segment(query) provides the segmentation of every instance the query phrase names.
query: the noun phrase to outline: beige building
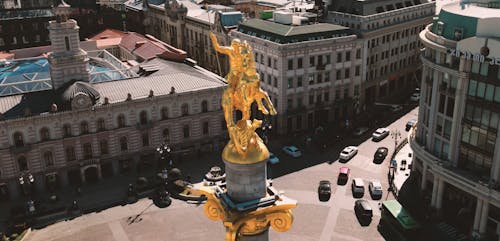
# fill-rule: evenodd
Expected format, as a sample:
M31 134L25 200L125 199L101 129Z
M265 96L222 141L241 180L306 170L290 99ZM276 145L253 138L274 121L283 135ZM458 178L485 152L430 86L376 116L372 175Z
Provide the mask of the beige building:
M361 1L343 0L341 1L331 1L327 3L328 8L327 21L332 23L350 27L363 41L363 72L362 102L368 105L377 101L399 96L403 93L409 93L419 83L421 64L418 57L421 46L417 34L424 29L426 25L430 23L435 13L435 2L430 2L418 0L407 0Z
M340 120L358 111L357 102L360 92L362 69L362 43L350 29L342 26L324 23L308 25L298 25L283 24L287 20L291 20L296 17L303 22L305 18L284 12L279 13L275 12L275 21L270 21L258 19L250 19L240 24L239 28L231 33L232 37L247 41L252 47L255 55L256 67L260 75L261 86L268 92L278 112L278 116L273 121L273 129L277 129L278 133L282 134L315 128L334 120ZM278 18L276 14L281 14Z
M18 90L24 85L39 84L50 88L30 89L0 97L0 194L4 197L17 198L23 193L28 194L34 191L52 190L57 187L96 181L103 177L155 166L158 158L155 154L155 148L164 142L169 143L175 153L193 153L221 148L227 135L220 104L221 93L225 85L222 78L198 66L180 51L171 50L170 55L176 55L175 61L169 60L167 53L143 62L136 66L139 77L132 77L121 70L108 71L112 64L99 56L91 57L91 52L86 55L79 43L76 22L62 18L50 22L52 43L63 45L53 46L48 61L46 57L12 60L7 63L19 72L19 76L44 75L55 72L50 81L22 82L15 83ZM24 66L38 70L38 73L22 73ZM80 68L80 62L85 68Z

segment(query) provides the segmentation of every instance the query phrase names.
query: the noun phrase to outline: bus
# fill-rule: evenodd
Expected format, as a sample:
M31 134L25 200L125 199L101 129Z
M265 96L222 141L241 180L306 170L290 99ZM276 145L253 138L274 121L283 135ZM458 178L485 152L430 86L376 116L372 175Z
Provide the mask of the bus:
M421 226L397 200L389 200L382 203L381 218L379 223L378 228L381 233L387 240L410 241L419 241L421 233Z

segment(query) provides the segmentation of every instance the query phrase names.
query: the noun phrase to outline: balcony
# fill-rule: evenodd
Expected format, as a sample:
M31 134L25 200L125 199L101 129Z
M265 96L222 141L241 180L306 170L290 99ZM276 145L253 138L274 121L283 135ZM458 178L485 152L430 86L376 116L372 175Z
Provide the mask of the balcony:
M96 165L100 164L100 159L98 158L89 158L91 159L87 159L79 160L79 165L82 167L92 165Z
M427 164L428 168L441 177L445 179L446 182L458 188L475 196L481 197L490 200L491 203L496 206L500 205L500 193L498 190L500 186L493 183L489 183L489 180L478 176L466 171L453 166L451 162L442 160L431 153L423 146L416 141L416 129L415 127L410 130L410 134L408 140L415 156L419 158L423 163Z
M11 146L10 149L11 153L14 154L24 153L30 151L32 147L31 144L25 144L21 146Z

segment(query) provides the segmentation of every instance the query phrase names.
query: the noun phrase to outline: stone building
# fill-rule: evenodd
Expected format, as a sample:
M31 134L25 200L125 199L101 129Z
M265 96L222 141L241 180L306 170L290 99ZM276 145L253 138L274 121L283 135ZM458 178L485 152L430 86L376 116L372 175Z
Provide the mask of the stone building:
M240 24L238 30L231 33L232 37L247 41L252 47L255 55L256 67L260 75L261 86L268 92L278 112L278 116L273 122L273 129L277 129L280 134L315 128L334 120L341 120L357 111L357 99L361 93L362 57L362 43L350 29L342 26L325 23L297 25L284 24L284 21L297 17L302 21L306 18L283 12L275 12L275 21L270 21L258 19L250 19Z
M421 95L417 129L411 133L410 143L414 153L414 169L421 182L419 183L423 194L430 196L430 205L449 222L458 227L463 233L481 236L482 240L498 240L500 232L500 139L498 135L500 110L500 32L498 26L500 22L500 5L494 1L478 1L474 3L452 3L443 6L437 18L418 35L425 48L420 56L423 66L421 85Z
M363 79L361 101L369 105L377 101L400 97L402 94L411 92L417 85L420 79L420 68L421 64L418 57L421 46L417 34L430 23L435 13L435 2L416 0L402 0L364 1L342 0L340 1L328 1L327 21L332 23L350 27L363 41L363 54L364 58L362 67Z
M219 149L226 138L225 125L220 105L222 90L225 85L222 78L200 67L188 59L183 51L172 49L156 58L148 59L136 66L139 77L128 75L122 70L107 72L112 63L106 60L121 61L103 55L93 56L94 52L82 50L79 42L77 23L62 14L49 23L53 49L48 58L43 57L9 61L4 67L15 67L16 71L40 69L38 73L24 73L19 76L48 75L50 65L50 81L37 81L38 85L50 87L25 90L22 86L35 84L27 81L16 83L20 92L0 97L0 197L15 199L21 195L52 190L69 185L79 185L122 173L133 172L156 165L157 159L155 148L166 141L177 154ZM167 56L177 56L171 61ZM103 75L109 76L104 80Z

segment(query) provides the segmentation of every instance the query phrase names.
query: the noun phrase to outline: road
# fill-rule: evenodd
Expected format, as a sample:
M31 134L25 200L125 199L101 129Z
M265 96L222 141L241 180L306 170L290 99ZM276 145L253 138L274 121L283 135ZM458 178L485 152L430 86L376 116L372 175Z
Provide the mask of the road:
M299 205L293 210L294 222L291 229L284 233L278 233L271 229L270 240L297 241L329 241L384 240L377 230L380 214L377 201L372 201L368 193L368 180L379 179L383 186L384 193L382 200L394 198L387 191L387 174L390 155L394 149L394 141L390 136L379 142L374 142L369 138L371 131L362 138L348 138L338 145L329 147L323 154L312 150L306 151L301 158L289 158L279 150L279 146L270 146L271 151L280 158L280 163L271 167L271 174L274 178L273 185L279 190L283 190L287 196L297 200ZM27 240L32 241L46 241L50 240L65 241L99 240L104 241L152 241L156 240L187 241L197 240L212 241L222 241L225 237L222 222L211 221L203 215L203 205L195 205L175 200L169 208L161 209L151 205L151 200L143 199L136 203L124 206L113 207L98 213L91 213L72 220L57 223L40 230L34 230ZM374 210L374 217L369 226L362 227L354 214L353 207L355 200L352 196L350 185L352 177L359 177L365 180L365 194L363 198L369 201ZM402 138L406 138L405 125L408 120L416 117L419 109L414 109L387 126L392 130L399 130ZM329 202L319 202L317 194L317 188L319 181L324 179L332 181L332 196ZM337 161L340 150L347 145L359 145L359 153L345 164ZM351 170L351 178L345 186L337 186L336 181L340 166L348 166ZM373 164L374 151L381 146L389 147L389 155L382 164Z

